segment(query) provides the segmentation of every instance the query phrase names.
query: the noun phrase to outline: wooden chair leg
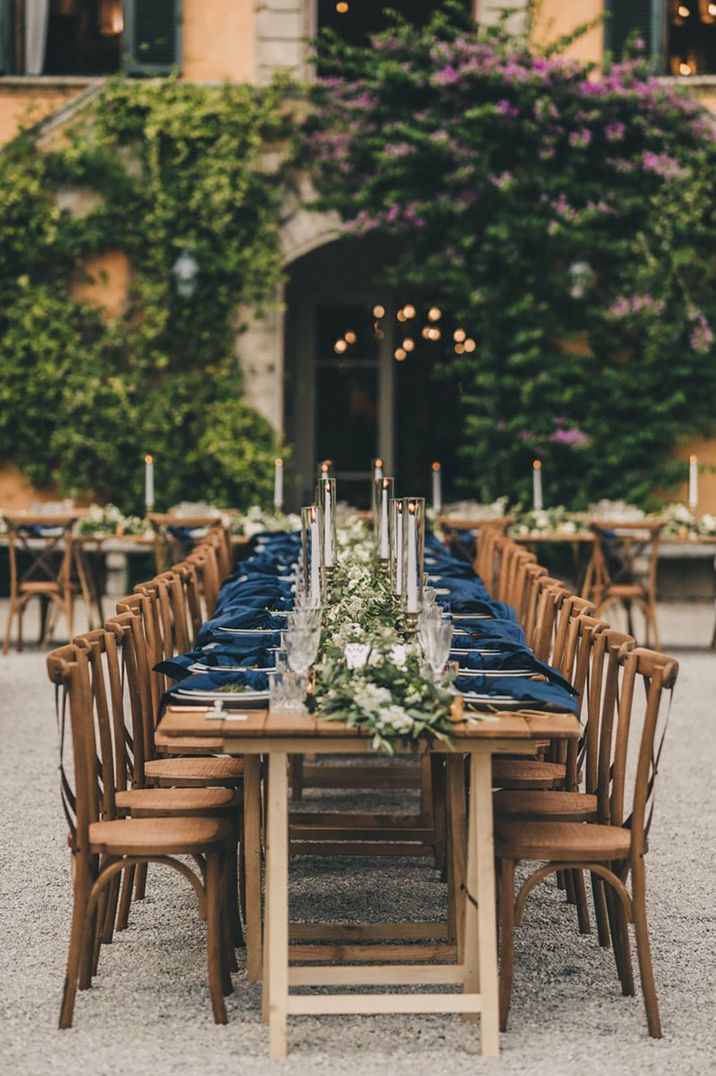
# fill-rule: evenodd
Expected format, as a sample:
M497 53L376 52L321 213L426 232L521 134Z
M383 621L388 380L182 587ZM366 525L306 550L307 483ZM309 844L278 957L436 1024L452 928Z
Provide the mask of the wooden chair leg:
M20 653L23 649L23 618L25 609L25 605L22 601L18 606L17 615L17 652Z
M111 944L112 942L116 923L121 881L121 875L117 874L110 881L108 887L108 893L107 906L104 918L103 926L102 939L103 944Z
M589 911L587 901L586 890L583 871L579 870L571 871L578 918L579 930L580 934L586 935L591 933L591 925Z
M591 882L599 945L605 948L609 948L610 944L609 924L608 917L605 893L605 885L603 880L599 875L591 874Z
M623 996L634 996L634 987L628 933L623 909L619 900L611 886L606 886L606 892L607 904L614 956L617 972L621 983Z
M446 861L446 798L444 761L438 754L432 754L431 759L433 814L434 824L433 828L434 836L435 860L437 868L441 872L445 871Z
M139 901L144 899L146 894L146 884L148 864L142 863L137 866L136 871L134 889L134 900Z
M72 1023L86 923L88 887L82 876L82 872L78 868L74 883L73 907L68 954L58 1028L62 1030L72 1027Z
M120 931L127 929L132 896L132 891L135 875L135 866L133 865L123 871L122 886L115 930Z
M499 975L500 1030L504 1032L507 1028L511 999L513 975L514 945L514 894L515 862L508 859L502 859L500 867L500 925L501 953Z
M231 940L236 947L244 947L244 941L239 904L238 851L238 842L239 834L237 830L228 855L226 870L227 881L226 886L226 899L228 920L231 926Z
M647 919L646 902L646 884L644 859L640 857L632 867L632 905L641 983L646 1012L649 1035L653 1038L662 1038L662 1032L650 948Z
M74 601L72 589L65 590L64 601L64 608L67 626L68 636L68 640L73 639L74 629Z
M223 932L222 921L222 872L219 854L214 852L207 855L206 860L207 867L206 886L207 908L207 939L208 975L214 1021L218 1024L225 1024L227 1020L223 991L222 956Z
M8 654L12 628L12 623L17 611L15 600L11 597L8 611L3 646L3 655Z

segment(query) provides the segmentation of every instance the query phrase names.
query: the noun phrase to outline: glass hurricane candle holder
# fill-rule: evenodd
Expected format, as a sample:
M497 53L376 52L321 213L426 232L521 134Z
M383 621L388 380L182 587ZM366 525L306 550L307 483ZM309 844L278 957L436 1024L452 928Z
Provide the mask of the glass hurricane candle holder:
M408 497L403 499L403 544L402 548L403 562L402 581L403 585L401 607L408 623L414 625L422 603L424 567L425 498Z
M320 508L322 517L321 521L322 529L323 551L322 561L324 569L330 573L335 566L336 558L336 479L324 476L319 479L317 487L317 502Z
M403 585L403 523L404 519L403 512L404 503L402 499L394 498L390 503L391 541L391 577L393 593L400 599L402 595Z
M320 606L321 600L322 542L323 538L320 506L314 504L301 508L302 566L309 606Z
M374 481L375 488L375 502L374 531L376 548L381 564L388 568L390 564L391 552L390 503L394 496L394 479L390 477L383 477Z

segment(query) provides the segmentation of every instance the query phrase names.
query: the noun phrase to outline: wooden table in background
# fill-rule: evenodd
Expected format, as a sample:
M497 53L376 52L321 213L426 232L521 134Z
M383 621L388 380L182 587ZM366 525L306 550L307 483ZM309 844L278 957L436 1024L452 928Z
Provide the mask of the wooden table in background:
M208 720L204 708L169 707L160 723L160 731L169 735L221 737L226 754L244 756L247 949L249 978L262 978L262 1015L269 1025L271 1057L287 1056L287 1020L290 1015L401 1013L463 1013L467 1019L481 1018L481 1054L496 1057L499 1051L499 1016L492 799L492 755L533 753L535 740L580 736L580 723L570 714L504 713L491 722L465 721L455 725L453 750L435 741L430 749L458 760L469 755L471 784L464 863L464 891L468 894L461 911L461 938L455 963L422 963L345 964L337 966L290 966L288 892L289 828L288 756L300 754L331 754L374 755L370 737L342 723L261 711ZM414 986L418 984L453 984L462 988L462 993L346 993L294 994L291 986ZM268 787L266 799L266 873L263 954L261 936L260 757L267 759ZM454 782L464 782L462 763L451 767Z

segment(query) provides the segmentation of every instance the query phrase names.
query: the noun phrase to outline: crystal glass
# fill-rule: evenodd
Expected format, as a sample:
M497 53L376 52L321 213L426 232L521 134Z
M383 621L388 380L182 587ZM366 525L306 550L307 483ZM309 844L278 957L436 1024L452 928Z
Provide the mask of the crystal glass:
M447 661L449 657L453 631L452 622L435 615L431 612L420 616L418 628L418 637L424 656L426 665L434 682L438 684L442 681Z
M408 497L403 499L403 573L402 608L404 613L417 614L421 608L424 577L424 542L425 520L425 498Z
M279 667L268 674L269 686L269 707L271 711L301 714L306 712L305 702L306 686L305 679L300 677L287 667Z

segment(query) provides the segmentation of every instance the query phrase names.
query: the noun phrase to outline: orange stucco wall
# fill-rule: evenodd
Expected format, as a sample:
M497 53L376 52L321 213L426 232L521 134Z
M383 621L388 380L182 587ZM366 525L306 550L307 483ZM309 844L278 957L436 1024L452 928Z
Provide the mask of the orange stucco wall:
M191 80L213 80L229 79L237 81L253 81L255 69L255 30L254 3L249 0L184 0L182 76Z
M0 80L0 144L7 142L17 134L21 126L36 122L55 111L79 92L78 88L73 86L60 89L56 87L37 85L25 88Z
M600 17L604 10L604 0L542 0L537 9L533 40L539 44L545 44L573 31L579 26ZM601 22L586 33L571 45L568 51L571 56L585 62L600 62L603 52L604 30Z

